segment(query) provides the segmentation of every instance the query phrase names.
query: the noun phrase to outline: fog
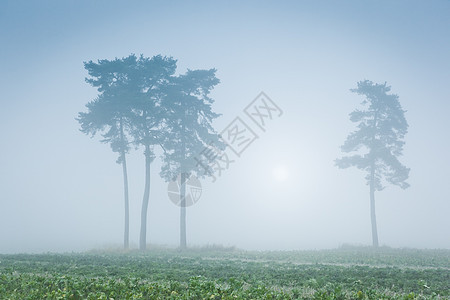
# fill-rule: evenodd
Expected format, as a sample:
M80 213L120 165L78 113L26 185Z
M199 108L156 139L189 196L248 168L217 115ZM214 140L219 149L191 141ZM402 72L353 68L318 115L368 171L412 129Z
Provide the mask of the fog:
M407 190L391 185L376 194L376 211L380 246L423 248L450 248L449 130L450 126L450 1L443 1L245 1L214 2L152 1L6 1L0 6L0 72L1 98L0 121L0 253L83 251L96 248L121 248L123 241L124 212L122 170L109 146L83 134L75 118L99 92L84 81L88 75L82 62L125 57L133 53L150 57L160 54L177 58L177 75L189 69L216 69L220 82L211 93L213 110L223 115L213 123L219 133L239 115L259 136L213 183L210 178L202 179L202 196L196 204L187 208L187 242L190 247L218 244L253 250L282 250L334 248L344 244L371 245L369 194L363 171L353 168L340 170L333 161L342 156L340 147L355 128L348 114L359 107L363 97L349 91L360 81L367 79L377 83L387 83L398 96L409 125L401 162L411 169ZM157 157L151 166L151 181L146 240L149 244L178 247L180 208L169 200L166 182L159 177L162 150L157 149ZM132 149L128 157L128 171L130 203L130 246L137 249L139 241L140 217L145 175L143 148ZM284 112L269 122L264 132L246 116L244 110L262 90Z

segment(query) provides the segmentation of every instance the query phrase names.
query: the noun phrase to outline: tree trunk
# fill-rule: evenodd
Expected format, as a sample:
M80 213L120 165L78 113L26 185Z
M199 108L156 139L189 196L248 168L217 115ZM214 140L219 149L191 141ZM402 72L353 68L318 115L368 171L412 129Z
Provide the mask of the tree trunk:
M372 233L372 237L373 247L378 247L378 241L377 226L376 222L375 205L375 166L373 162L372 165L371 171L370 190L370 203L371 217Z
M186 173L182 172L180 178L181 176L181 186L180 195L181 199L180 212L180 249L186 249L187 245L186 240L186 183L185 185L187 178Z
M377 128L378 110L376 110L373 121L373 132L371 150L371 162L370 185L370 206L371 214L372 236L372 241L373 247L378 247L378 237L376 220L375 205L375 167L376 157L373 151L375 144L376 134Z
M187 173L185 173L186 147L186 134L185 130L186 116L186 108L183 115L181 127L181 131L182 135L181 138L182 146L181 144L182 150L182 160L180 166L181 172L180 176L181 186L180 195L181 199L180 214L180 249L186 249L187 245L186 238L186 187Z
M126 145L126 144L123 127L123 120L121 117L120 122L120 135L122 146L123 146L121 150L121 161L123 170L124 192L125 211L124 222L125 222L124 227L124 249L128 249L129 247L129 201L128 184L127 169L126 158L126 154L124 145Z
M146 240L147 218L147 213L149 200L150 186L150 170L151 158L150 147L146 144L144 153L145 157L145 168L146 172L145 181L145 187L142 205L141 212L141 219L140 242L140 247L139 245L140 250L146 250Z
M125 211L125 218L124 243L124 249L129 249L129 199L128 188L127 167L125 153L126 152L122 152L122 163L123 171L124 191Z

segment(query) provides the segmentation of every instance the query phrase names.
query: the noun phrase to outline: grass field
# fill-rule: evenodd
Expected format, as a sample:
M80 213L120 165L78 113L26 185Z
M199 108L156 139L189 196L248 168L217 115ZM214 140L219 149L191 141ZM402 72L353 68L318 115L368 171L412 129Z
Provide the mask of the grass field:
M46 254L32 255L26 254L0 255L0 299L275 299L450 299L450 250L422 250L381 248L345 247L334 250L279 252L250 252L218 247L189 250L181 252L174 249L152 249L144 253L115 251L68 254Z

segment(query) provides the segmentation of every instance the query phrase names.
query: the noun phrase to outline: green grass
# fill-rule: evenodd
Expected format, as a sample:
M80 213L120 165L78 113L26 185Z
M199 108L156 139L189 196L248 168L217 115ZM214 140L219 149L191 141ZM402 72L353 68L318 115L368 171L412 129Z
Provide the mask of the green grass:
M251 252L212 247L181 252L173 249L153 249L143 253L134 251L126 252L93 252L78 254L0 255L0 299L275 299L450 299L450 250L421 250L405 249L346 247L334 250L278 252Z

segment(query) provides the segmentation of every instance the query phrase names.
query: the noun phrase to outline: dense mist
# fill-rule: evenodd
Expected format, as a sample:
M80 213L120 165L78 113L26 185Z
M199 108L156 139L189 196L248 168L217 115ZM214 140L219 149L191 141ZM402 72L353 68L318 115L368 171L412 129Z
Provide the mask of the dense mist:
M65 252L124 247L124 195L123 172L119 156L99 134L82 133L78 113L88 113L87 103L104 96L85 78L94 78L84 63L120 60L133 55L151 58L159 55L176 60L176 67L158 97L164 100L153 109L166 109L165 121L154 131L171 132L153 146L145 237L148 245L178 247L180 243L180 205L173 200L169 183L183 168L173 168L172 161L180 146L170 144L181 140L173 122L180 118L173 107L183 107L183 101L164 106L170 95L195 94L189 88L197 84L209 91L196 99L208 104L217 117L211 118L211 133L226 137L238 122L250 135L237 142L228 135L228 141L237 147L227 152L232 162L214 176L198 176L202 194L185 209L187 246L223 245L252 250L286 250L335 248L342 245L372 245L370 166L354 160L355 167L340 169L335 161L346 155L342 148L350 134L360 128L350 114L356 110L371 109L366 99L396 99L401 107L377 104L389 117L396 108L394 119L387 118L401 141L401 151L392 150L403 168L395 174L388 167L372 176L387 176L381 187L374 184L378 244L382 246L417 248L450 248L450 191L448 187L450 108L450 1L261 1L194 2L172 1L7 1L0 6L0 74L1 96L0 123L0 253L43 252ZM129 199L129 242L132 249L138 249L142 233L141 216L146 177L143 133L130 130L127 163ZM367 142L354 150L360 154L375 145ZM204 147L197 143L187 147L200 155ZM140 116L145 109L134 106L128 111ZM374 83L357 91L361 82ZM193 133L183 145L194 140ZM198 69L211 73L199 75ZM255 106L264 116L255 114Z

